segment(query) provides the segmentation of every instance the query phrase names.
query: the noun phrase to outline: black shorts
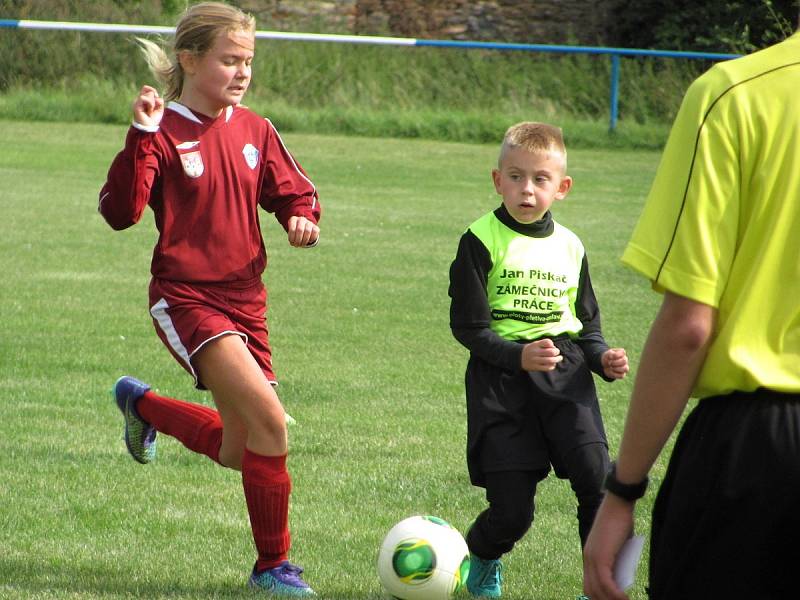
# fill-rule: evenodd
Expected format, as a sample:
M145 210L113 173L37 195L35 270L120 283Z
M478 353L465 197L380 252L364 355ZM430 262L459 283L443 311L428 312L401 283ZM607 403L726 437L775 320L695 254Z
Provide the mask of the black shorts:
M580 347L569 339L554 341L564 357L555 370L546 372L507 371L472 355L469 361L465 377L468 421L467 460L470 477L473 485L484 486L484 473L515 470L542 470L546 473L552 465L558 477L567 478L564 459L571 450L590 443L607 443L592 374Z
M666 476L656 498L653 515L650 561L650 599L733 598L763 599L798 597L798 588L796 572L800 534L800 396L760 390L752 393L739 393L702 400L687 419L676 441Z

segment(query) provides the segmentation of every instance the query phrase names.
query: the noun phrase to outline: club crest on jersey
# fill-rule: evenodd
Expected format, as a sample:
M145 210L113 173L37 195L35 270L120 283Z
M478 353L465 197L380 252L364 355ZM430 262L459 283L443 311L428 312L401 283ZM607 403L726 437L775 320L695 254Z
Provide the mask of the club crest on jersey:
M259 152L252 144L248 143L243 148L242 152L247 164L251 169L255 169L258 164L259 158Z
M201 153L197 150L192 152L184 153L180 154L182 165L185 172L190 178L198 178L204 173L204 166Z

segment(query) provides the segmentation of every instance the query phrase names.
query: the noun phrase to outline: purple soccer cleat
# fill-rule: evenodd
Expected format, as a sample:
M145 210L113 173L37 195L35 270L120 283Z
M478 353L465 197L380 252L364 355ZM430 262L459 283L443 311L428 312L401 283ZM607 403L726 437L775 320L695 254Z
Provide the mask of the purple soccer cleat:
M256 589L263 590L274 596L283 597L304 597L317 596L301 576L303 569L286 561L275 567L256 573L255 568L249 579L249 586Z
M155 459L156 453L156 439L157 431L148 423L141 418L135 407L138 400L150 387L146 384L132 377L122 376L115 384L112 393L119 409L123 415L125 423L125 440L127 448L132 457L139 463L146 464Z

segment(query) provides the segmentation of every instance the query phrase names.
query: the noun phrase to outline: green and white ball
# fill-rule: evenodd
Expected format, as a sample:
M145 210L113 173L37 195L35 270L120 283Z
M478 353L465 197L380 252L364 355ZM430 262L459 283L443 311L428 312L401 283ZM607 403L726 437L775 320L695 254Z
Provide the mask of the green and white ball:
M393 597L400 600L447 600L465 584L469 569L469 554L466 543L459 531L442 519L431 516L412 516L397 523L385 536L379 552L377 566L379 578L385 590Z

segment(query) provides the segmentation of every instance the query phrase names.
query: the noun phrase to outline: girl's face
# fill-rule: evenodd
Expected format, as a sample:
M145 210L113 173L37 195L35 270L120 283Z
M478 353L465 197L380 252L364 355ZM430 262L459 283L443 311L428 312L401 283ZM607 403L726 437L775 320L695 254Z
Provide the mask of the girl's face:
M206 115L214 117L227 107L240 104L250 82L251 76L251 66L254 55L255 36L252 31L239 30L220 34L210 49L203 55L195 55L186 51L182 52L180 58L185 74L183 89L180 98L181 103Z

